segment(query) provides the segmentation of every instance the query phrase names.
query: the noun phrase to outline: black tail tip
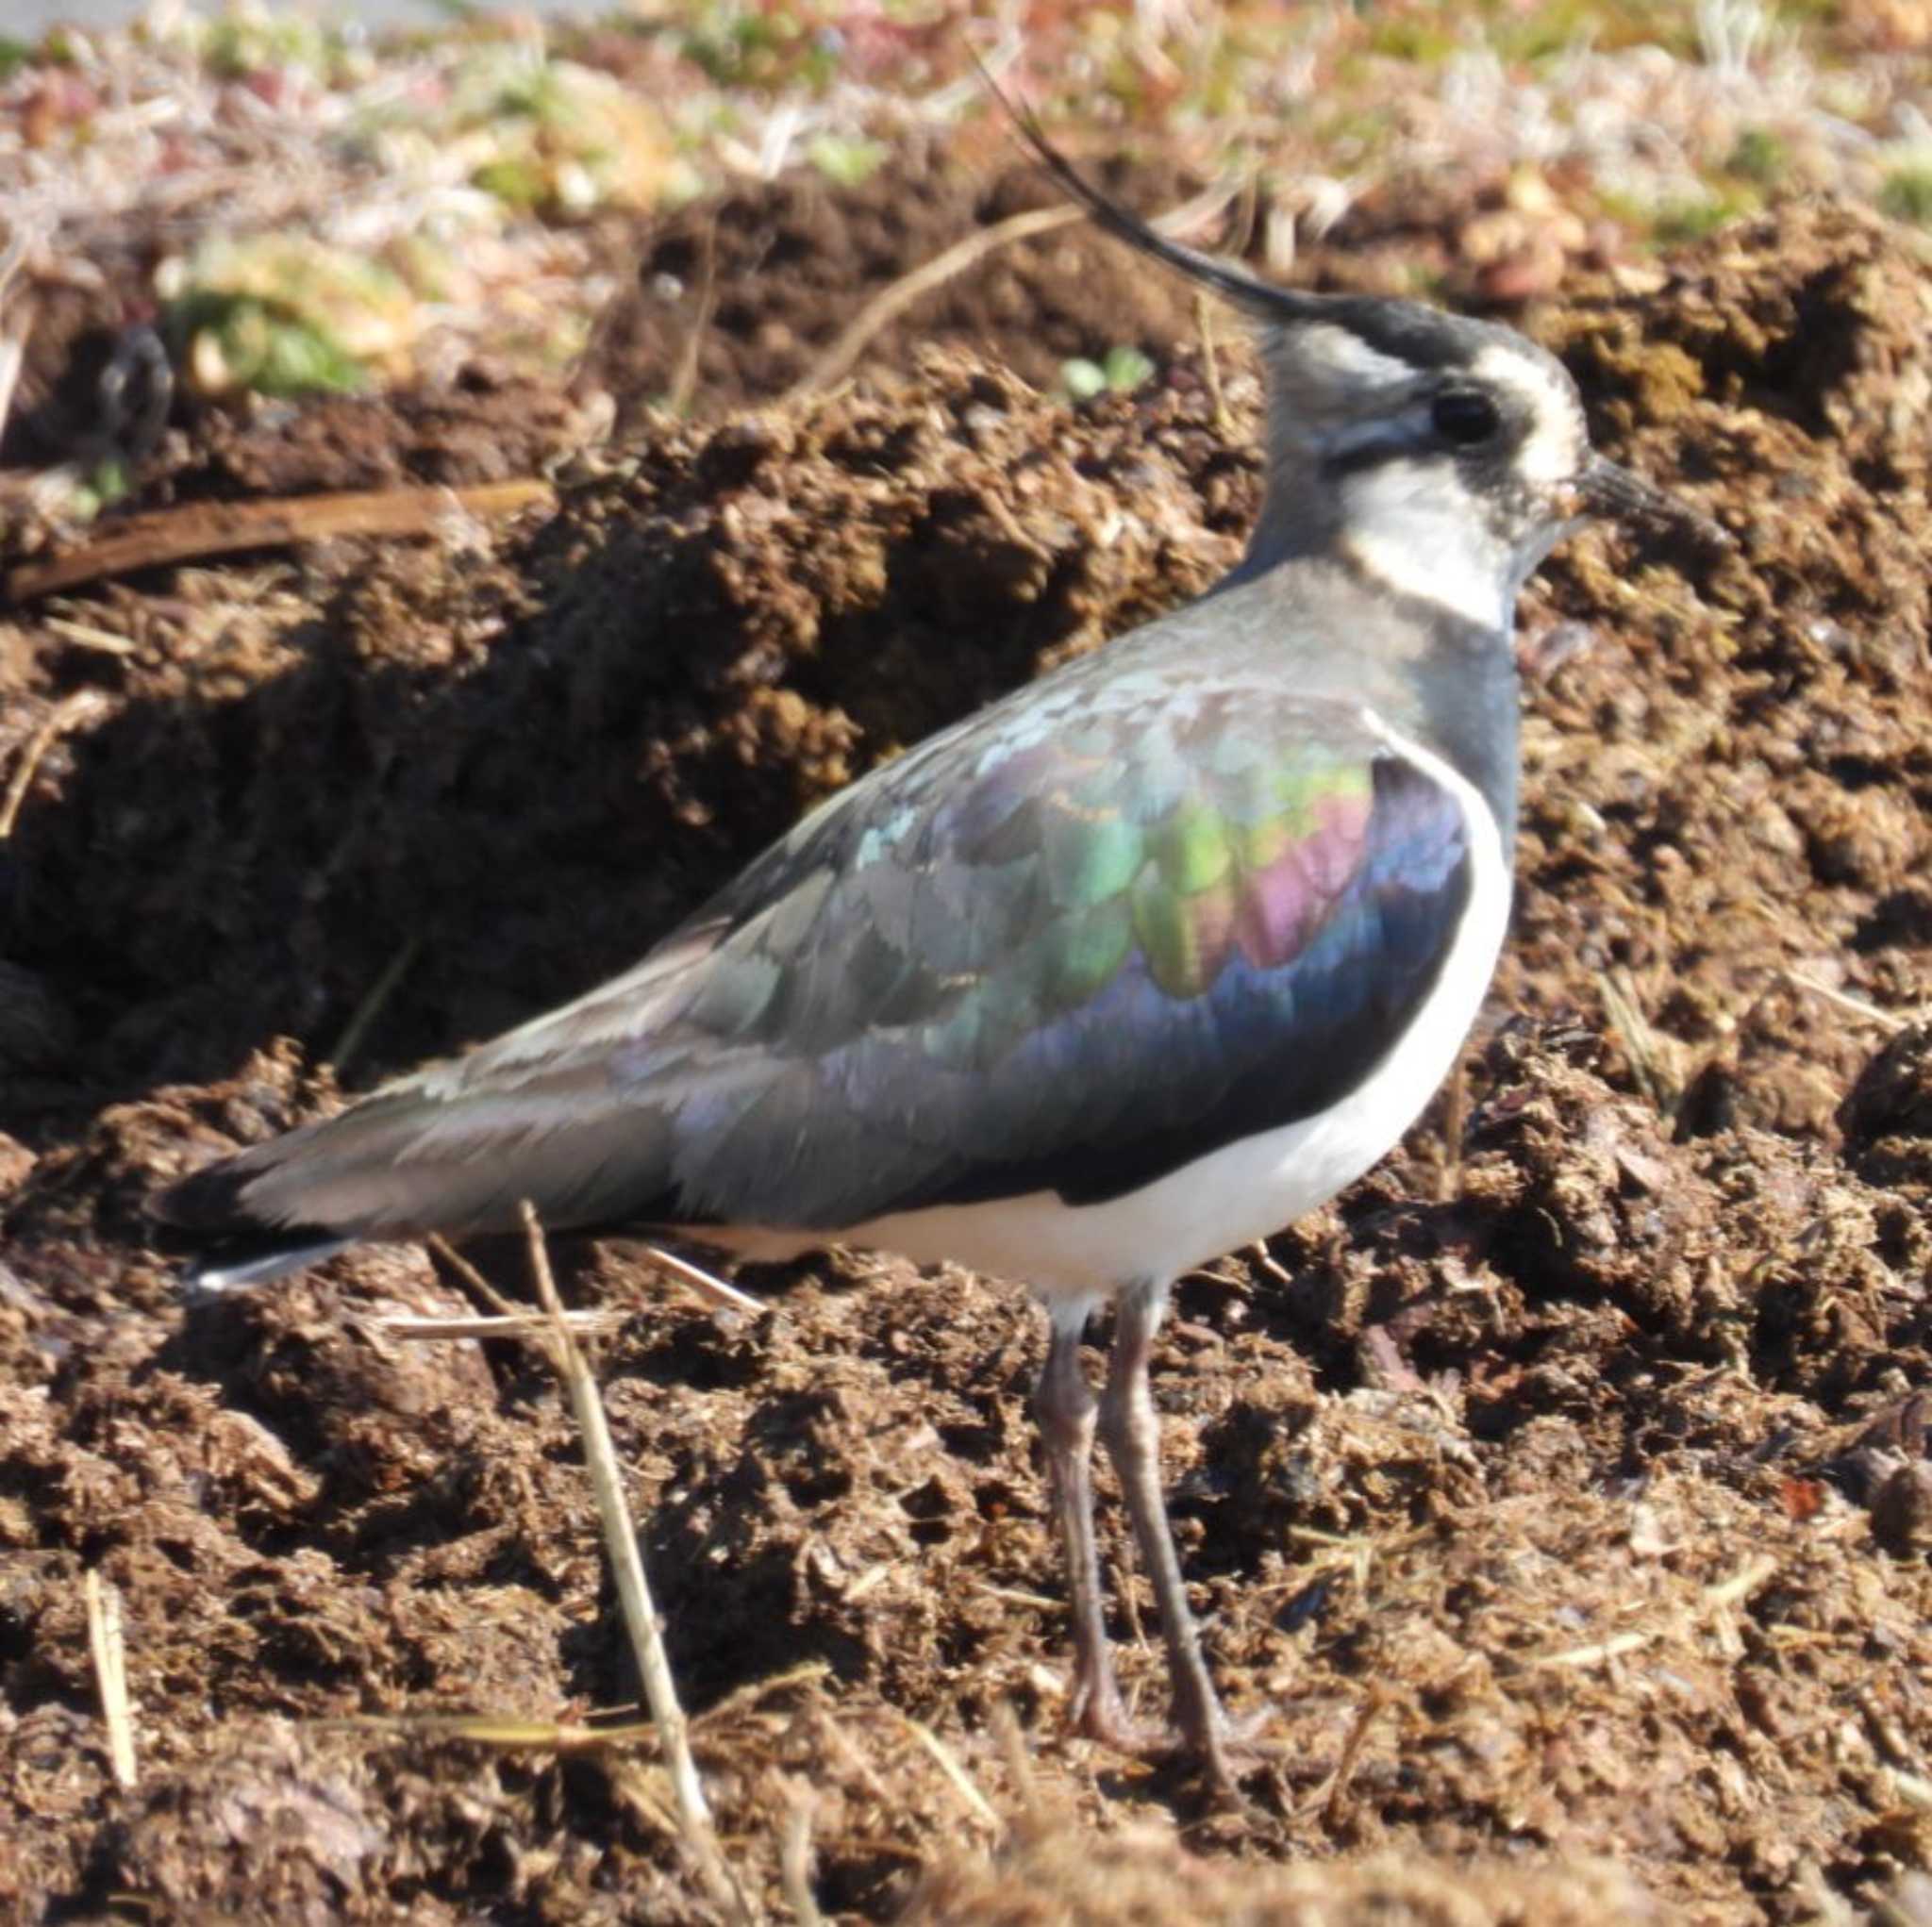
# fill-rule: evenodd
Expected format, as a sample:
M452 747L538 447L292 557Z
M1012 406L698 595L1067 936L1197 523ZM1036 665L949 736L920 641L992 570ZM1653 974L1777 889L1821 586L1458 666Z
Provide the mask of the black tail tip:
M237 1169L234 1158L224 1158L172 1183L147 1201L147 1214L158 1223L184 1232L218 1237L247 1226L253 1221L240 1196L247 1174Z
M182 1282L192 1290L214 1292L282 1278L345 1248L355 1240L328 1227L309 1224L267 1224L258 1220L242 1201L243 1187L252 1173L232 1158L220 1160L172 1184L148 1201L148 1216L168 1234L162 1242L188 1260Z

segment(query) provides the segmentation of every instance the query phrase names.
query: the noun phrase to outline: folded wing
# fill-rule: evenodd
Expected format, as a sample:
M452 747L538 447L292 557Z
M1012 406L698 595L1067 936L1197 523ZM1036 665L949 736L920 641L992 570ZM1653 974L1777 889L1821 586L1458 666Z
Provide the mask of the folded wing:
M1347 707L1247 686L1196 687L1145 675L1066 683L975 717L830 801L635 971L505 1038L386 1088L348 1111L198 1172L161 1200L160 1215L210 1237L306 1242L508 1228L526 1195L555 1228L732 1223L828 1233L895 1212L1050 1188L1074 1203L1103 1202L1226 1142L1319 1111L1365 1075L1429 993L1470 891L1470 826L1457 798Z

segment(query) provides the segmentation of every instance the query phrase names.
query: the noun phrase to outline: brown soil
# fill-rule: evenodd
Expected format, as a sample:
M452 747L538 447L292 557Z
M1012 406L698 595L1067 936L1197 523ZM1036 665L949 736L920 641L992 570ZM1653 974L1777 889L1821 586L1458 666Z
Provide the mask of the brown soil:
M625 1316L596 1359L729 1855L758 1904L781 1908L781 1842L808 1824L817 1902L829 1914L923 1920L1794 1920L1889 1902L1910 1919L1932 1852L1932 1489L1924 1404L1932 1233L1932 1033L1884 1015L1932 1002L1927 634L1929 290L1913 242L1849 214L1802 209L1719 236L1666 274L1578 282L1538 325L1576 369L1609 449L1705 501L1740 538L1726 556L1596 533L1574 543L1529 598L1534 656L1517 935L1456 1130L1439 1114L1337 1206L1182 1286L1158 1374L1181 1551L1231 1703L1266 1712L1242 1812L1206 1810L1186 1780L1063 1738L1065 1613L1025 1402L1041 1339L1025 1300L956 1273L836 1256L749 1281L783 1292L754 1323L715 1320L616 1246L584 1258L569 1288ZM420 1253L367 1252L277 1290L184 1305L140 1207L165 1177L329 1100L333 1068L350 1087L541 1008L625 963L814 797L990 695L1206 585L1234 556L1256 492L1254 376L1223 343L1224 429L1183 298L1150 344L1183 346L1160 385L1074 414L958 347L829 398L647 435L620 459L577 462L554 519L378 549L353 543L102 588L83 612L135 651L108 656L29 607L0 631L0 772L41 754L0 867L0 1914L26 1919L664 1921L710 1919L665 1822L670 1796L650 1745L567 1753L349 1722L463 1711L569 1725L634 1697L569 1413L541 1363L508 1347L403 1342L384 1319L461 1304ZM111 1781L82 1607L89 1568L124 1602L140 1784ZM1134 1598L1119 1620L1130 1690L1156 1711L1163 1669ZM399 400L386 473L418 475L433 404ZM506 445L566 451L569 411L533 393ZM269 442L210 488L289 487ZM800 307L765 257L770 312L795 334ZM171 473L214 473L204 431Z
M1041 168L949 149L906 156L856 189L839 189L807 169L775 183L696 203L665 222L606 224L602 239L616 259L636 264L624 293L603 315L576 384L612 396L621 426L633 427L668 397L685 399L702 415L776 398L820 376L825 355L881 295L957 242L1027 210L1064 206L1064 197ZM893 313L870 335L866 366L907 366L921 349L939 345L990 355L1034 387L1054 390L1070 357L1098 360L1124 345L1163 357L1199 330L1194 291L1080 223L997 248ZM1476 296L1525 264L1511 253L1469 259L1470 226L1500 190L1489 182L1458 185L1475 199L1450 205L1441 186L1405 178L1363 193L1315 247L1303 249L1296 278L1311 287L1406 293L1439 280ZM1082 162L1115 198L1154 214L1188 204L1201 184L1153 159ZM1258 258L1262 235L1257 208L1241 201L1220 224L1220 241Z

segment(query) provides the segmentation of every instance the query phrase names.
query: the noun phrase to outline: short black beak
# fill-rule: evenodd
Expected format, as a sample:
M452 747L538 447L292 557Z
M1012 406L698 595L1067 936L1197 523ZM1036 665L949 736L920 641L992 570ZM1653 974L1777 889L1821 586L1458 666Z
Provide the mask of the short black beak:
M1732 540L1727 531L1697 510L1629 471L1601 456L1594 456L1574 485L1578 513L1678 529L1712 545L1729 547Z

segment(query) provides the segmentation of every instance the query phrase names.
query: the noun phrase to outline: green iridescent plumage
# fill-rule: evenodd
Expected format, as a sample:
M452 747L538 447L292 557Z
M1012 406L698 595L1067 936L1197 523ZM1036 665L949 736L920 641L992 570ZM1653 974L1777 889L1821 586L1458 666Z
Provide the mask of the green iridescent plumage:
M1075 768L1065 785L1037 794L1002 822L999 855L1013 864L1029 842L1037 849L1049 906L1026 948L1047 1009L1063 1009L1092 995L1138 952L1159 988L1175 998L1198 995L1211 984L1237 944L1249 963L1263 969L1287 957L1346 877L1373 793L1368 767L1358 756L1335 756L1302 742L1287 753L1248 730L1224 736L1184 783L1175 784L1176 746L1158 726L1114 759Z

